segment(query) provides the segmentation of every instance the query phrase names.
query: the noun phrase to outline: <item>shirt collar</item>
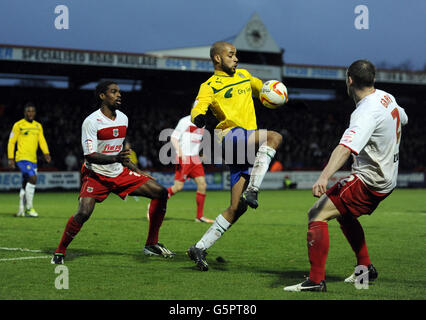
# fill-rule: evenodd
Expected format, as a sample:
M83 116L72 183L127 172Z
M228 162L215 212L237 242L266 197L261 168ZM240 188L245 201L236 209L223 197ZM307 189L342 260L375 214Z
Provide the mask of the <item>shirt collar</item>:
M225 72L224 71L216 70L214 71L214 75L219 76L234 77L232 76L231 76Z

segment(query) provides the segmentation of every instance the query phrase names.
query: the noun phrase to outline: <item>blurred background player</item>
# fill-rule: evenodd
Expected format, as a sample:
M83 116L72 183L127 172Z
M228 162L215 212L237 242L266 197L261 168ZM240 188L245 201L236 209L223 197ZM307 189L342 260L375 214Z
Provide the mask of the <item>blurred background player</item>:
M171 136L171 142L176 152L177 160L178 162L176 166L174 185L168 188L169 198L183 189L185 181L190 178L194 179L197 186L196 195L196 204L197 208L196 217L197 222L213 223L214 221L203 216L203 212L206 195L206 184L205 175L202 162L199 156L201 142L203 137L204 128L199 128L191 122L191 116L189 115L180 119L176 127Z
M320 198L309 211L308 216L309 220L307 238L309 260L311 265L309 277L306 281L296 285L285 287L284 291L326 291L325 274L325 265L329 248L328 220L337 218L341 228L356 256L358 266L363 267L370 281L375 280L378 275L376 268L372 265L368 254L363 228L357 219L362 215L371 214L376 208L396 187L399 161L399 147L401 140L401 126L408 122L408 118L403 108L398 105L394 97L389 93L374 88L375 78L375 66L367 60L358 60L351 64L347 71L346 77L347 93L355 102L356 108L351 115L349 127L344 133L339 144L333 151L327 164L312 189L313 195ZM354 156L351 175L339 181L327 190L328 181L347 161L352 152ZM354 272L345 282L354 283L357 276Z
M112 81L103 81L96 86L95 95L98 109L88 116L82 124L82 135L81 139L85 160L82 170L82 184L79 199L79 205L77 213L69 218L59 244L51 261L52 264L63 264L67 247L78 233L86 221L90 218L96 203L104 201L112 191L124 200L128 195L143 196L151 199L149 210L150 218L148 235L143 252L147 255L151 255L167 257L172 257L176 255L158 241L159 231L166 212L166 207L168 198L167 189L160 185L148 175L137 168L130 160L131 150L123 149L123 143L127 134L128 120L126 115L118 109L121 105L121 94L118 85Z
M257 130L257 124L253 96L258 97L263 84L261 80L252 76L246 69L237 69L238 60L236 47L227 42L215 42L210 49L210 55L214 68L214 73L206 82L202 83L191 112L191 118L193 123L200 128L204 127L206 114L209 107L219 122L216 128L222 143L225 159L232 153L232 163L226 163L230 166L231 180L231 204L223 213L218 216L213 224L196 244L187 250L188 255L196 264L199 270L208 271L208 265L205 259L207 249L211 247L239 218L247 210L247 206L254 208L258 207L257 195L262 181L271 161L282 142L282 136L275 131ZM252 170L248 160L249 150L257 151ZM242 155L243 161L238 163ZM239 152L242 148L243 152Z
M46 140L43 133L43 128L40 122L35 121L36 109L33 103L29 102L24 105L24 118L14 124L11 131L8 143L8 165L10 169L14 169L17 165L22 174L22 186L19 195L19 211L14 215L20 217L24 216L29 217L37 217L38 214L33 207L33 201L37 180L37 150L39 146L43 153L45 160L50 164L51 158ZM15 145L17 144L16 156L15 153Z

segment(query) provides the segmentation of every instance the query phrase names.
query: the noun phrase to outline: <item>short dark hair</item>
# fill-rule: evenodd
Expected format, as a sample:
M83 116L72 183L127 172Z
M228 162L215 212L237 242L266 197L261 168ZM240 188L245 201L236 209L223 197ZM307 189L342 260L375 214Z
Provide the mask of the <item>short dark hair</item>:
M215 55L220 54L225 46L226 45L232 45L231 43L224 41L220 41L213 43L213 44L210 49L210 59L211 59L213 63L215 63L214 58Z
M353 81L353 85L357 88L371 87L374 86L376 70L375 66L371 62L367 60L357 60L351 64L347 70L347 75L351 77Z
M98 83L98 84L96 87L94 95L95 95L95 102L98 107L101 102L102 102L99 96L102 93L106 93L106 92L111 84L116 84L117 86L117 83L111 80L106 80Z
M26 109L30 107L34 107L35 109L35 104L31 102L27 102L26 104L25 102L24 108L23 108L25 112L26 110Z

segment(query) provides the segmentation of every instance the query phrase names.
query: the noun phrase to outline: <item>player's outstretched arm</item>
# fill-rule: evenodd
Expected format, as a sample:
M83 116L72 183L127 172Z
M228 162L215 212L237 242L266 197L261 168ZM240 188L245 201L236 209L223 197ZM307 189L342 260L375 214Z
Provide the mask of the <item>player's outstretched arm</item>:
M349 157L351 153L350 149L343 145L338 145L333 151L331 155L327 165L323 170L320 176L313 186L312 189L313 196L319 197L326 192L327 188L328 181L334 174L336 172L345 164Z

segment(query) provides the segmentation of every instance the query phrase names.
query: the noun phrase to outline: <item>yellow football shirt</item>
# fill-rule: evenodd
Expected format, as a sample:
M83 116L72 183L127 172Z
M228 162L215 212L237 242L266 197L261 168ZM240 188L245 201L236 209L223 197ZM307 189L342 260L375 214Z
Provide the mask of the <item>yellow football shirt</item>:
M263 84L261 80L252 76L246 69L236 69L236 72L231 76L224 72L216 70L212 76L205 82L201 84L198 94L191 112L191 121L200 114L206 114L209 107L219 122L216 128L223 130L220 139L230 130L235 127L241 127L248 130L257 129L256 115L253 100L253 96L258 97L261 88Z
M11 159L15 158L15 161L27 160L32 162L37 163L37 151L39 144L41 149L44 154L48 154L49 150L44 136L43 131L42 125L38 122L34 120L31 123L24 119L22 119L14 124L11 132L9 137L8 146L8 158ZM17 143L16 158L15 155L15 146Z

